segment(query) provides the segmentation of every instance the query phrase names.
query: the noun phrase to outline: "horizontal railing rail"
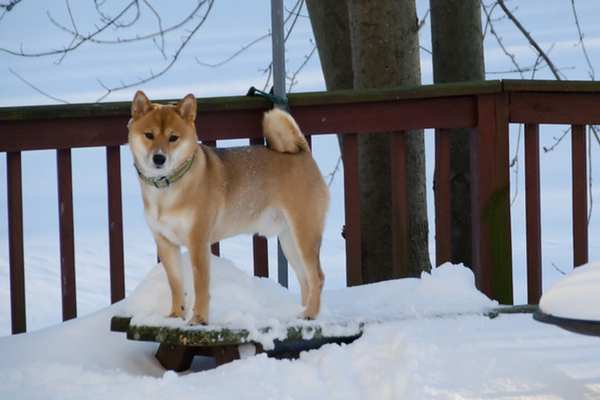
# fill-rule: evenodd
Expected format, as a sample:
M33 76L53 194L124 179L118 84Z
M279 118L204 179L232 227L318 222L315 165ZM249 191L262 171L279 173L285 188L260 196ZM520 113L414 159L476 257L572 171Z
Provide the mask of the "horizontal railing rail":
M344 135L342 156L344 165L347 285L355 285L363 283L361 265L360 200L358 182L358 135L370 132L391 132L391 140L394 270L398 276L407 271L406 258L408 213L404 132L413 129L436 128L435 154L436 266L449 260L451 248L450 191L450 150L447 129L467 127L471 131L473 258L473 267L478 288L505 303L512 303L512 263L509 192L509 123L525 123L528 298L531 303L537 302L541 293L541 243L539 161L539 124L572 124L573 212L574 266L587 262L587 190L585 125L600 124L600 84L588 82L524 81L507 80L422 86L414 88L289 94L290 110L305 133L312 135L337 133ZM74 238L73 233L73 201L71 175L71 149L83 147L106 147L107 170L111 301L118 301L125 296L121 186L120 145L126 144L130 102L18 107L0 108L0 152L6 152L12 330L16 333L26 331L21 164L21 151L52 149L57 153L60 252L64 319L76 317ZM246 139L253 144L262 143L261 116L271 105L264 99L241 96L198 99L197 129L199 138L205 145L216 146L217 140ZM267 245L265 238L255 237L253 241L255 275L268 276ZM219 254L218 244L213 244L213 253Z

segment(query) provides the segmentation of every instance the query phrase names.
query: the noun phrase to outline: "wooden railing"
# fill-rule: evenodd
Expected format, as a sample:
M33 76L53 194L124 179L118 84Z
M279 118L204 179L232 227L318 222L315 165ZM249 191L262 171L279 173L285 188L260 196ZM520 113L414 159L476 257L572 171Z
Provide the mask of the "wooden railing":
M541 235L540 212L539 124L572 124L573 208L574 266L584 264L588 258L586 160L585 124L600 124L600 84L587 82L501 81L423 86L411 89L326 92L293 94L288 97L291 111L304 132L312 134L344 133L343 161L344 165L347 285L362 284L360 213L357 136L369 132L393 132L391 141L394 267L397 275L406 270L407 224L406 168L404 130L436 127L435 172L436 266L450 259L451 240L450 201L450 150L446 128L471 128L473 264L477 285L482 291L504 303L512 303L512 264L509 189L509 123L525 123L528 302L537 303L541 294ZM71 172L71 148L98 146L106 147L109 229L111 298L113 303L125 297L121 193L120 145L126 144L130 102L112 103L0 108L0 151L7 154L7 174L9 250L12 328L13 333L26 331L23 241L23 217L21 171L21 151L53 148L57 154L62 299L63 319L76 317L75 274ZM214 147L217 140L246 138L252 143L262 143L261 115L270 106L263 99L243 97L199 99L197 125L199 140ZM266 239L255 237L253 242L255 275L268 276ZM213 252L219 252L218 244L213 246Z

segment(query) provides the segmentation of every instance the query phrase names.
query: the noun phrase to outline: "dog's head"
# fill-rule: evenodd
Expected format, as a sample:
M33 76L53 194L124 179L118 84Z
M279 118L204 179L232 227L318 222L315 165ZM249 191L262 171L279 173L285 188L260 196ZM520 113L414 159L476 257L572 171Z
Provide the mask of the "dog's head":
M195 97L190 93L175 105L161 105L152 103L142 91L138 91L134 97L131 108L131 119L128 125L129 131L128 141L136 163L141 172L147 176L162 176L170 174L189 158L193 155L197 148L197 138L195 126L195 121L197 105Z

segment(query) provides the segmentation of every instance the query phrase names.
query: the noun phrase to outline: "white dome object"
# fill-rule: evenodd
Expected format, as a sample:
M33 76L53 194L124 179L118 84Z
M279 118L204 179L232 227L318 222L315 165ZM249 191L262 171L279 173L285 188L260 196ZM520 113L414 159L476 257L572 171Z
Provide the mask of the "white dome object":
M540 301L540 309L543 313L557 317L586 320L600 321L600 262L594 262L576 268L552 286L548 291L544 293Z

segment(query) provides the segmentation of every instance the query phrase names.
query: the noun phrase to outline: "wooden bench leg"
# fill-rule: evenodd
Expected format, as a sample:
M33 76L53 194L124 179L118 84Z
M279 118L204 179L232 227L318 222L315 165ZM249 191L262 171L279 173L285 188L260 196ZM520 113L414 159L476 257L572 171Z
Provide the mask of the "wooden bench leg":
M165 344L161 343L155 356L160 363L165 369L177 372L182 372L187 370L190 368L195 352L193 348L182 346Z
M216 362L216 365L219 366L232 361L240 359L240 356L237 344L236 346L219 346L213 348L213 356Z

